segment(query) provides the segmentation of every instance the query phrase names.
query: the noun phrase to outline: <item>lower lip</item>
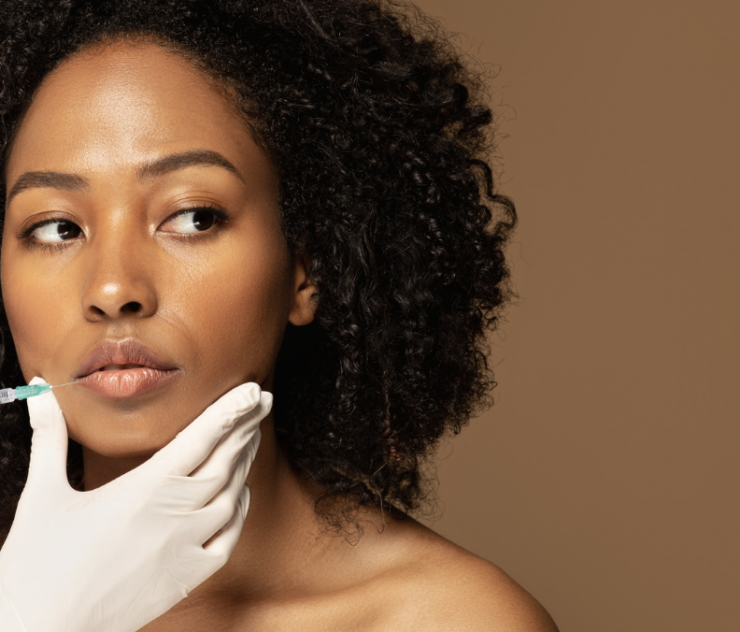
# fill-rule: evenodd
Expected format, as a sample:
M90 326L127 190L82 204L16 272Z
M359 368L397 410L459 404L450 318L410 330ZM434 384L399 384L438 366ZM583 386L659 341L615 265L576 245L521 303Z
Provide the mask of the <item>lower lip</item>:
M126 398L138 396L163 386L175 377L177 370L162 370L142 367L141 368L105 371L96 371L77 380L78 384L103 397L112 398Z

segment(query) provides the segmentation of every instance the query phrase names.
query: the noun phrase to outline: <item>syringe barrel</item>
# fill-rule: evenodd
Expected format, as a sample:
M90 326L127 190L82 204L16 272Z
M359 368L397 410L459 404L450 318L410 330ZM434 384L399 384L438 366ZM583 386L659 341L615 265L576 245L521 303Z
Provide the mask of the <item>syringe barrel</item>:
M0 389L0 404L9 403L17 399L15 389L11 388L7 388L5 389Z
M47 384L40 384L35 385L19 386L15 388L15 398L18 400L24 400L41 394L52 389L51 385Z

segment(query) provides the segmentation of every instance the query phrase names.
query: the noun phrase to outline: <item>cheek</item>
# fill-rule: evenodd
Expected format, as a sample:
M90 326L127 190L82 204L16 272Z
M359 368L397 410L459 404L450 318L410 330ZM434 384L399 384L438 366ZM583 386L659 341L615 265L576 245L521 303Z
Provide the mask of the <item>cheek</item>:
M6 315L23 373L27 380L42 373L47 361L56 355L63 346L64 333L69 327L68 319L70 312L69 293L64 291L63 284L52 275L30 266L25 266L4 249L0 264L3 301Z
M274 365L292 304L292 275L281 243L275 249L267 240L258 247L223 249L220 263L201 272L197 287L184 291L179 302L187 311L190 328L196 331L200 342L204 371L232 382L234 377L261 382L269 375Z

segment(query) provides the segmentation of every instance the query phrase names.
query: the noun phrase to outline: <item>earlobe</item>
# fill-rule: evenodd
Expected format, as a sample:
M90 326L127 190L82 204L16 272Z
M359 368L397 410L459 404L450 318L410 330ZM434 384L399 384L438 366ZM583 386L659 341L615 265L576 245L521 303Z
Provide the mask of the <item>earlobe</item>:
M303 257L295 253L294 258L294 281L295 279L293 306L289 315L288 319L291 324L298 326L306 325L313 321L317 305L314 296L316 292L316 287L310 278L308 272L309 266Z

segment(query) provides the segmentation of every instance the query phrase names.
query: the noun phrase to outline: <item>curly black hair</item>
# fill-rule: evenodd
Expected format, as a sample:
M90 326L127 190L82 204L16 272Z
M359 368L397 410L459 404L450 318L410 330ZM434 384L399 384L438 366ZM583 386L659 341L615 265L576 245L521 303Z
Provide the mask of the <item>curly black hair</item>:
M122 39L154 41L189 59L229 95L279 172L281 221L289 247L308 261L318 303L315 321L304 328L288 325L275 372L275 420L277 436L292 463L326 491L315 507L332 524L341 526L358 506L376 504L410 513L424 500L423 462L447 432L457 433L479 406L489 404L493 378L486 359L486 332L496 327L503 307L513 295L503 249L517 220L513 203L494 188L495 118L485 102L484 75L460 54L437 24L410 5L390 0L2 0L0 15L0 150L4 167L15 132L41 81L63 60L86 48ZM3 406L0 426L0 535L9 529L28 470L31 431L24 405ZM5 387L24 383L3 311L0 383ZM83 476L79 446L70 440L69 477L79 490Z

